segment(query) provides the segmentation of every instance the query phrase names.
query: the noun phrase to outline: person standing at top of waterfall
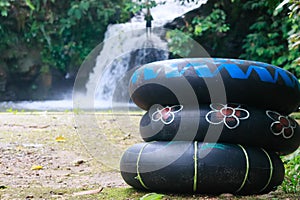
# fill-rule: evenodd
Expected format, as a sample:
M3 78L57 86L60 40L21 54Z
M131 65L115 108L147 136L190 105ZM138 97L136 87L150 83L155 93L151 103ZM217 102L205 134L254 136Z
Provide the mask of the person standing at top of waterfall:
M151 34L152 22L153 18L150 12L150 9L148 5L147 6L147 12L145 16L146 26L146 32L147 36Z

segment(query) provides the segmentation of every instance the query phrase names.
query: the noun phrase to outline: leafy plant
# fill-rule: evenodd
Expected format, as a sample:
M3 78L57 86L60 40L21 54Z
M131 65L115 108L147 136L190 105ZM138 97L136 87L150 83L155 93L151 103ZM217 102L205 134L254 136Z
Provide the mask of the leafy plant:
M194 44L191 42L191 35L190 33L186 33L176 29L175 30L171 30L167 32L166 37L167 41L168 39L169 51L174 55L172 56L183 57L187 57L190 55L192 46L190 45Z
M4 53L6 49L10 49L16 45L22 45L34 49L40 49L43 65L58 69L62 72L66 72L70 69L79 67L84 59L94 47L102 41L107 25L110 23L126 21L130 18L130 13L121 8L130 0L119 0L112 2L108 0L99 1L95 0L86 0L76 1L68 0L64 1L50 0L24 0L20 1L8 0L0 0L0 51ZM9 61L14 59L18 59L18 51L16 54L2 55L0 58Z
M289 21L291 24L291 28L288 32L288 46L289 50L293 56L289 59L293 60L291 64L284 67L288 70L291 71L299 77L300 77L300 67L299 69L300 61L300 55L299 51L300 47L300 2L296 0L285 0L280 4L278 5L275 11L275 15L278 12L282 12L283 10L287 10L286 6L288 6L289 14L288 12L289 17Z
M140 198L140 200L160 200L165 196L162 194L152 193L148 193L150 194L147 194Z
M11 5L10 0L1 0L0 3L0 8L1 16L2 16L6 17L8 14L9 8Z
M191 42L192 38L196 39L204 35L208 35L221 34L225 33L230 30L230 26L226 22L226 15L224 11L219 8L219 4L217 2L214 7L208 16L202 16L198 15L192 18L191 23L186 22L185 26L180 29L171 30L167 32L167 36L170 52L176 56L185 57L189 56L193 47L193 42ZM213 50L217 46L218 42L218 38L214 37L211 42L215 44L212 48Z
M126 2L125 7L125 11L135 14L141 11L146 8L152 8L158 6L156 5L160 5L165 4L165 1L161 1L157 2L156 0L135 0L137 1L132 1Z
M226 22L226 15L224 11L220 9L216 8L212 10L211 14L206 17L200 16L196 16L192 21L193 28L190 30L193 30L193 34L196 36L202 36L205 32L212 33L222 33L226 32L231 29L230 28L228 24Z
M300 149L297 150L297 151L290 155L282 158L284 162L286 172L285 174L285 178L282 185L281 184L282 190L286 193L300 193Z
M299 23L295 25L295 20L299 22L299 15L292 19L288 14L287 9L284 9L282 5L274 9L274 1L271 5L270 1L260 1L252 0L247 3L243 8L249 12L256 9L261 9L265 10L265 13L257 18L256 22L250 27L251 33L247 35L246 40L245 38L243 47L246 52L239 57L247 59L257 60L269 63L282 67L290 71L299 77L300 77L300 70L295 61L299 59L300 55L299 48L292 48L293 44L291 37L297 30L299 33Z
M300 113L299 112L295 112L290 115L290 116L295 119L300 119Z
M8 108L10 109L6 109L6 112L12 113L12 114L16 115L18 112L17 108L15 111L13 108Z
M243 59L254 60L270 63L290 71L300 79L300 12L300 4L298 0L285 0L281 2L280 0L237 0L225 1L227 0L215 1L212 0L205 4L215 5L212 7L205 7L210 11L208 13L200 9L199 13L190 20L186 21L186 25L180 29L202 44L212 56L238 57ZM199 2L196 0L177 0L183 4L187 2ZM177 42L176 44L179 49L181 49ZM227 47L235 48L235 51Z

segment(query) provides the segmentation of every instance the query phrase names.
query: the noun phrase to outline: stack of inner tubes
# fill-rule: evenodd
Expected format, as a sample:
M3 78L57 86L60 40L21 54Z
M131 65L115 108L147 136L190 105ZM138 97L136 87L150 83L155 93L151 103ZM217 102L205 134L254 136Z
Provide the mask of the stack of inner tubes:
M300 107L300 85L296 77L284 69L265 63L246 60L215 58L188 58L154 62L143 66L137 69L131 77L129 89L131 98L135 104L146 111L140 122L140 133L145 143L136 144L126 150L121 159L120 168L123 179L134 188L162 192L199 193L212 194L229 193L241 195L258 194L264 194L276 189L282 183L284 176L284 166L279 156L293 153L300 145L300 129L298 123L288 115Z

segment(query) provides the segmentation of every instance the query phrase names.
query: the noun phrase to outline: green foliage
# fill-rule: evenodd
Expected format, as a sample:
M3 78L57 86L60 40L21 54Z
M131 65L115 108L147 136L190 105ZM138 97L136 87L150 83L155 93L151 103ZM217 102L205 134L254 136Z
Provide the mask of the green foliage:
M35 8L31 1L32 0L25 0L26 5L32 10L35 10Z
M290 115L292 118L300 120L300 112L295 112Z
M176 0L182 3L180 4L184 4L183 5L187 2L188 3L193 2L197 3L201 1L199 0Z
M147 194L140 198L140 200L159 200L163 199L164 195L162 194L152 193L148 193L150 194Z
M286 0L279 4L275 11L275 15L278 12L282 12L282 10L286 10L288 8L284 8L285 5L287 5L289 10L289 21L291 25L291 29L288 32L288 46L291 56L290 60L292 60L292 62L290 65L286 65L285 68L286 69L293 72L295 74L300 78L300 66L299 68L300 62L300 51L299 53L300 45L300 2L297 0Z
M1 16L7 17L6 16L8 15L8 11L11 5L11 0L1 0L0 3L0 10Z
M290 155L282 158L284 163L286 172L285 173L285 177L284 181L281 186L283 191L286 193L292 193L299 194L300 192L300 149L297 150L297 151Z
M176 30L171 30L167 32L166 37L168 41L169 49L170 52L175 56L183 57L187 57L190 55L192 47L191 45L194 44L190 41L192 35L189 33L185 33L179 30L175 29Z
M103 40L104 33L108 24L127 21L132 13L136 13L147 7L152 8L159 3L154 0L138 0L134 2L130 0L118 0L114 1L106 0L99 1L95 0L67 0L63 1L53 0L0 0L0 52L6 52L0 55L0 59L11 60L17 59L18 54L25 53L18 51L7 53L8 50L19 44L39 50L42 56L43 65L49 68L55 67L63 72L67 71L71 68L78 68L84 59L95 46ZM285 68L300 77L300 29L300 8L298 0L284 0L281 4L280 0L251 0L247 1L239 0L230 1L222 0L210 4L214 5L208 14L195 16L180 29L176 31L168 31L167 36L171 51L175 56L188 56L191 50L189 38L199 39L204 38L213 44L210 48L214 50L220 45L220 40L231 31L236 31L230 22L238 22L240 11L251 14L255 12L255 22L249 28L243 44L243 53L235 56L242 58L267 62ZM197 0L176 0L183 4L187 2L200 2ZM224 45L223 51L232 40ZM8 70L16 70L14 66ZM226 10L227 6L232 7Z
M23 44L29 48L37 48L41 50L43 64L50 67L54 67L64 72L73 67L79 67L83 60L94 47L102 41L107 25L110 23L126 21L130 18L129 13L122 8L130 0L118 0L113 2L109 0L98 1L96 0L85 0L77 1L67 0L63 1L51 0L24 0L20 1L8 0L0 0L0 35L1 39L0 44L0 50L2 53L5 49L9 49L17 44ZM11 55L8 59L15 59L15 55Z
M10 109L6 109L6 112L11 113L15 115L19 112L23 113L26 112L22 109L20 112L18 109L14 110L13 108L8 108Z
M208 15L203 15L203 10L200 15L194 17L190 22L186 22L187 25L179 30L183 31L196 40L204 42L206 46L212 50L218 49L220 51L226 50L226 48L220 48L220 35L225 37L223 45L235 45L239 44L242 48L239 55L234 54L240 58L265 62L278 66L290 71L300 79L300 4L299 0L284 0L281 4L281 0L251 0L247 1L241 0L231 0L231 3L225 0L221 1L210 1L211 5L214 2L214 6ZM245 34L242 44L234 43L235 34L241 31ZM242 19L246 21L251 21L250 25L241 30L235 27L236 24L243 25ZM197 0L177 0L184 4L191 1L198 2ZM238 15L249 15L248 19L240 17ZM178 41L176 44L180 52L181 48ZM227 35L231 35L232 38L225 38Z
M154 0L139 0L135 1L130 1L125 4L125 8L124 10L130 13L131 13L135 14L139 12L143 9L148 8L152 8L165 3L164 1L157 2Z
M250 12L256 9L266 10L265 11L264 15L257 17L256 22L250 27L251 33L245 38L243 47L245 51L241 58L261 61L274 64L275 65L280 66L292 72L300 78L300 70L295 61L300 55L299 48L291 48L291 42L289 42L289 36L295 32L294 28L298 28L299 24L294 24L293 19L289 17L286 8L285 10L281 7L277 9L277 12L274 12L274 4L270 5L269 1L259 1L253 0L247 2L244 7L245 11ZM281 9L281 12L278 12L278 9ZM299 20L299 16L295 18Z
M230 28L228 24L226 24L226 15L224 11L220 9L216 8L215 10L214 8L210 14L211 15L205 16L207 17L200 16L196 16L192 21L192 27L190 27L190 30L193 31L194 36L201 36L206 32L208 33L206 34L217 33L222 33L226 32L231 29Z
M74 114L76 115L83 114L84 111L82 109L78 108L74 108L73 111Z
M167 38L170 42L168 43L170 52L176 56L186 57L191 54L192 44L191 39L203 36L204 34L208 35L213 34L218 34L225 33L230 30L229 26L226 22L226 15L224 11L219 8L217 3L216 3L211 13L207 16L196 16L192 19L191 23L186 22L186 26L178 30L179 29L172 30L167 32ZM213 38L215 44L218 44L217 38Z

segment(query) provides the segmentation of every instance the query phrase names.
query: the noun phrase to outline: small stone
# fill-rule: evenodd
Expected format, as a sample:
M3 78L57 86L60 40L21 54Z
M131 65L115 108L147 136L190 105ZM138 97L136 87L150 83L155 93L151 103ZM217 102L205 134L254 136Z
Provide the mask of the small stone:
M223 193L225 194L221 194L220 197L226 197L224 198L232 197L235 195L228 193Z
M86 162L87 161L81 160L79 160L75 162L74 165L77 166L78 166Z
M0 189L6 189L7 187L8 186L2 185L0 185Z

